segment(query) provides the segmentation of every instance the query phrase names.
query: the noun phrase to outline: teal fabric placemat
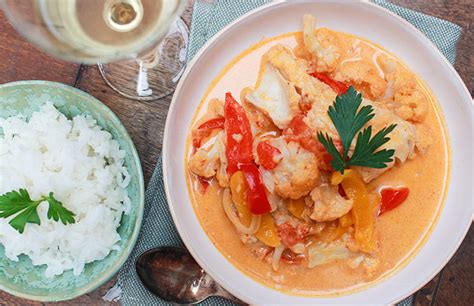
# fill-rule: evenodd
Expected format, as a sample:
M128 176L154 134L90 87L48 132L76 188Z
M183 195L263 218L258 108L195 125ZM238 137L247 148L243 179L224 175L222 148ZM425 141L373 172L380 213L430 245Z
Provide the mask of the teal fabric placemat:
M136 246L129 259L119 273L117 285L106 295L108 299L119 299L123 305L166 305L168 304L146 290L142 285L135 271L135 260L142 252L155 247L169 245L183 245L174 225L169 212L162 179L162 164L160 159L146 190L144 219L142 229ZM188 53L188 62L193 57L205 42L222 28L243 14L259 6L269 2L268 0L216 0L212 3L197 0L194 6L190 42ZM461 27L446 21L397 6L382 0L375 0L374 2L396 13L413 24L432 40L435 44L453 65L456 55L456 46L461 34ZM211 298L202 303L206 305L233 305L233 303L220 298ZM398 304L400 305L412 305L412 296Z

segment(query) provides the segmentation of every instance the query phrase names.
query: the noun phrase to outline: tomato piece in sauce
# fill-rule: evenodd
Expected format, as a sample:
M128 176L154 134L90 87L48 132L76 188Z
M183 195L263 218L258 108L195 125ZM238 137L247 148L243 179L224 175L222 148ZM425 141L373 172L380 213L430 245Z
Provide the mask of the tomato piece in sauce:
M338 95L343 94L345 93L350 86L351 85L345 82L337 81L333 79L328 75L325 73L321 73L315 72L310 74L312 76L316 78L320 81L326 84L332 88Z
M317 155L320 153L319 143L313 135L311 130L309 126L304 122L302 115L297 115L292 119L287 127L283 132L285 139L292 141L299 142L302 147L308 151L314 153Z
M262 167L268 170L274 169L278 164L279 163L278 156L281 155L281 151L266 141L261 141L257 146L257 152L258 158Z
M195 151L200 148L203 137L204 138L210 135L213 129L223 129L225 120L224 117L218 117L209 120L200 125L195 131L194 129L192 141L193 149Z
M299 242L303 242L305 238L310 234L311 228L310 226L304 223L300 223L295 227L288 222L283 223L277 226L279 234L284 244L289 247L293 246Z
M299 142L302 147L308 151L314 153L318 159L319 163L319 169L325 171L331 171L333 170L330 164L333 158L326 150L324 146L313 136L311 128L304 122L302 115L296 115L289 124L287 128L283 132L283 134L287 140L292 141ZM339 152L343 151L342 150L342 144L339 139L335 139L334 143Z
M409 194L409 188L405 187L392 188L391 186L386 188L382 188L380 191L381 200L381 204L380 209L378 215L382 215L384 213L394 209L403 203L407 198Z
M329 171L329 172L334 171L334 170L331 165L331 161L333 160L333 157L328 153L326 149L322 144L318 142L319 148L321 152L322 160L322 164L320 161L320 167L319 165L320 170ZM341 141L338 139L333 139L334 145L341 155L343 150L343 149Z

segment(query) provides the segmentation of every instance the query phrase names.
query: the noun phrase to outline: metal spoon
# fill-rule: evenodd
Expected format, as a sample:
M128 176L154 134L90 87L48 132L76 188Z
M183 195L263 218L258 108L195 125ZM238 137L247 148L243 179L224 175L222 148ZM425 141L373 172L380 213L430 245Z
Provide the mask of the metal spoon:
M220 296L242 305L246 304L233 296L225 290L218 284L200 267L186 249L181 247L159 247L145 252L139 256L136 262L136 270L139 277L146 288L153 293L168 302L183 304L193 304L198 303L211 296Z

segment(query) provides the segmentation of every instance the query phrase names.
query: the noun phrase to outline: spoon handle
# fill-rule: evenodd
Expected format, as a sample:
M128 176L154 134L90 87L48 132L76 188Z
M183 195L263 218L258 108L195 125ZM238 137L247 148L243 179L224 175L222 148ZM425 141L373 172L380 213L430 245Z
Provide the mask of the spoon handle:
M231 294L230 293L220 286L219 285L215 293L214 294L215 296L219 296L232 301L238 304L239 305L249 305Z

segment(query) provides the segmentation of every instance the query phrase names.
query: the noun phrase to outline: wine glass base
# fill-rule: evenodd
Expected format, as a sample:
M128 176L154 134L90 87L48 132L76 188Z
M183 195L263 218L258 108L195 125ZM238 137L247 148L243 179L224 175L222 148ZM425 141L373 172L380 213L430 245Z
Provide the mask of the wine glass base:
M187 26L181 18L178 18L171 27L167 34L157 47L151 50L150 52L139 58L127 61L106 64L98 63L98 67L103 78L110 87L123 96L131 99L148 101L160 99L168 95L173 92L178 82L186 67L186 61L189 33Z

